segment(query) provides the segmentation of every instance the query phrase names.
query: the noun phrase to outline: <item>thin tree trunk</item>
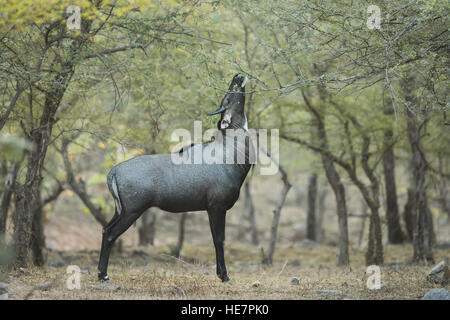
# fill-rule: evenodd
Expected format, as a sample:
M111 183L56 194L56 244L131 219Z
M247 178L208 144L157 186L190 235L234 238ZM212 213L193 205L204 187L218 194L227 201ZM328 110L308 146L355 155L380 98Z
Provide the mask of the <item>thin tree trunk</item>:
M141 225L138 230L139 236L139 245L154 245L155 234L156 230L155 226L156 226L157 215L156 211L150 208L142 215L141 221Z
M28 137L33 145L33 149L28 152L27 172L24 184L18 190L16 194L16 210L14 216L14 234L15 266L27 266L30 261L29 256L29 248L31 239L33 215L41 203L40 194L42 179L42 171L49 144L51 140L52 130L55 120L55 115L74 71L71 65L65 65L65 68L55 76L54 80L55 85L45 93L45 98L44 107L39 122L39 127L32 132Z
M44 209L43 211L44 206L52 202L57 200L59 196L64 190L63 186L58 180L58 184L51 194L49 194L47 198L41 200L41 196L39 196L34 204L34 209L32 225L32 233L30 241L30 245L32 256L32 260L34 265L39 266L43 266L46 260L46 256L44 255L45 243L44 226L43 221L44 223Z
M327 132L325 126L324 119L320 112L310 102L304 91L302 91L302 96L308 109L312 112L316 119L315 124L317 128L317 136L320 148L316 146L307 143L301 140L284 136L284 138L291 141L295 141L303 145L307 145L311 149L320 153L323 167L325 171L328 181L334 192L336 200L336 209L338 217L339 239L339 245L338 266L345 266L349 264L349 242L348 233L347 212L345 192L345 188L342 183L338 172L334 164L335 159L330 151ZM326 100L327 93L323 86L318 86L319 94L322 100Z
M172 251L172 255L178 258L180 257L180 254L183 246L185 235L185 222L188 215L186 212L184 213L182 213L182 214L179 221L178 240L177 244Z
M448 199L449 198L448 193L448 187L447 187L445 182L443 182L441 187L439 187L439 192L438 190L439 197L439 201L442 211L446 213L449 221L450 221L450 205Z
M271 236L269 245L269 249L267 255L265 255L262 249L262 257L263 255L262 263L270 265L273 263L273 257L275 249L277 238L277 233L281 212L283 206L287 195L291 187L291 185L288 179L287 173L283 167L280 163L276 163L282 175L283 187L279 200L278 204L273 212L274 216L273 217L271 229ZM267 153L269 157L271 157L273 162L277 162L269 155L271 154Z
M386 204L386 216L388 231L388 241L392 244L401 244L404 240L404 236L400 225L399 212L398 208L396 187L395 174L395 167L394 150L392 146L392 138L393 134L392 129L387 129L384 135L385 145L387 149L383 156L383 165L385 182Z
M27 168L27 173L24 185L20 186L17 190L16 195L16 208L13 219L14 223L14 241L15 263L16 267L25 267L31 262L29 252L33 228L33 216L37 211L41 201L40 196L40 192L42 177L42 173L43 164L47 150L47 144L50 138L50 131L51 123L47 123L47 128L37 129L32 138L35 145L34 150L29 152Z
M67 182L70 187L74 192L86 206L89 210L89 211L93 216L103 227L107 225L107 220L101 209L101 207L97 207L93 202L91 198L86 189L86 186L83 179L76 180L70 160L68 154L68 148L71 141L63 139L61 148L60 152L63 158L63 161L66 173L66 178Z
M412 207L413 233L413 247L414 249L413 260L417 262L433 262L432 243L432 236L430 233L430 215L429 217L426 201L426 175L427 165L422 147L420 141L421 137L420 130L422 126L419 126L417 117L409 110L407 110L407 125L408 137L412 154L412 165L413 187ZM411 77L404 85L406 99L414 107L418 110L417 101L414 96L413 89L413 80Z
M319 244L323 242L323 232L324 234L323 227L323 221L325 213L326 208L325 204L325 200L327 195L327 190L324 185L322 190L319 193L318 208L318 212L316 226L316 240Z
M361 247L363 241L365 228L367 217L367 209L368 209L366 201L363 199L362 198L361 209L362 215L361 219L361 223L360 232L358 238L358 246Z
M322 164L326 174L327 179L332 188L335 195L336 203L336 209L338 217L339 243L338 266L347 266L349 263L349 248L348 225L347 218L348 214L347 210L345 188L341 181L339 173L336 169L334 161L327 152L321 152L321 156ZM303 91L302 92L302 96L307 106L316 117L317 135L320 146L324 151L330 151L328 137L323 117L320 114L313 106ZM325 101L327 94L326 89L322 86L318 87L320 98ZM315 67L318 71L317 66Z
M347 266L349 263L349 244L348 233L347 212L346 201L345 188L341 181L340 177L338 173L332 160L326 155L322 153L322 161L326 174L329 183L332 188L335 195L336 203L336 210L338 218L339 241L339 245L338 266Z
M306 235L307 239L315 241L317 240L316 231L316 213L317 191L317 174L314 173L309 176L308 183L308 190L307 213L307 220L306 224L307 226L307 230Z
M428 204L428 196L426 195L425 199L425 203L428 219L428 230L430 238L431 246L434 246L437 242L436 238L436 234L434 230L434 226L432 213Z
M16 181L17 174L19 167L19 163L13 163L10 168L5 181L0 203L0 236L6 234L6 227L8 211L10 204Z
M250 179L248 179L244 186L245 198L245 210L246 210L248 214L249 224L251 239L251 243L255 246L259 244L259 242L256 223L255 218L255 213L252 196L250 188Z
M369 207L370 211L369 233L368 248L366 254L366 265L380 265L384 263L383 253L382 238L381 223L377 207Z
M408 241L412 242L413 236L413 201L414 193L413 189L409 188L408 187L407 194L407 200L404 207L403 218L405 225L406 228Z
M438 156L438 166L439 174L441 175L440 180L438 177L438 181L436 187L437 188L438 200L440 204L442 211L446 213L448 218L448 221L450 221L450 210L449 195L449 191L450 191L447 185L447 178L442 175L443 171L444 171L443 166L443 161L442 156Z
M32 260L34 265L39 266L43 266L45 262L44 250L45 246L45 241L43 221L43 207L39 196L36 200L34 204L34 210L32 224L32 233L30 241L30 245L32 256Z

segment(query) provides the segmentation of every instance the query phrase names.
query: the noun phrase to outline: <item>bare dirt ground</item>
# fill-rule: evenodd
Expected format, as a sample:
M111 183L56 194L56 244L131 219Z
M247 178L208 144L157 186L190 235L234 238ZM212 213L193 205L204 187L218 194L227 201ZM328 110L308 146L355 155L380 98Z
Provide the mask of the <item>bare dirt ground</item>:
M344 268L334 267L336 252L336 247L322 246L311 248L279 248L274 266L265 266L260 263L260 255L257 248L245 246L233 245L226 248L229 274L233 284L223 284L215 275L214 252L212 247L198 246L185 246L182 259L176 259L168 255L169 247L126 248L122 253L113 253L109 270L111 280L109 284L120 288L97 288L96 267L98 251L60 252L52 252L49 258L54 261L64 262L64 266L54 267L23 269L10 273L10 299L198 299L420 299L433 285L426 281L426 274L431 266L405 265L412 253L410 247L400 246L389 247L386 265L381 267L382 288L378 290L369 290L366 285L368 276L363 265L363 251L352 250L353 261L350 267ZM77 265L81 268L81 289L69 290L65 284L70 275L66 273L66 264ZM448 250L436 249L435 256L437 261L450 258ZM324 296L317 294L317 290L338 290L341 294ZM294 276L299 279L299 285L292 285L291 280Z
M426 281L426 274L432 266L408 264L413 254L411 245L385 245L385 265L381 267L382 288L378 290L369 290L366 285L368 277L364 261L368 221L365 225L365 232L361 243L358 242L362 224L361 218L348 218L351 243L350 266L345 268L336 267L337 258L337 223L332 194L328 194L324 216L324 238L320 245L305 241L305 190L295 186L290 193L282 212L273 266L261 265L261 248L267 249L270 233L271 213L276 204L281 186L278 180L256 182L252 190L255 206L260 246L251 246L245 227L249 224L242 216L242 197L227 216L227 239L225 247L225 257L232 284L223 284L215 275L215 256L206 213L189 213L186 223L186 235L181 260L169 255L171 246L176 245L179 216L167 213L158 213L155 246L139 246L136 226L132 226L121 238L123 250L112 252L108 273L111 279L110 285L119 287L98 288L97 266L101 236L101 227L83 207L79 200L68 191L63 194L49 213L45 228L47 251L47 265L42 268L31 268L7 272L6 277L10 291L9 299L221 299L420 299L430 288L437 287ZM438 237L438 246L434 251L435 261L450 260L450 240L449 223L437 215L436 226ZM81 288L73 290L67 288L66 282L70 274L65 273L68 265L78 265L81 270ZM357 193L348 191L349 210L358 213L360 202ZM337 290L340 294L319 295L316 290ZM293 277L299 278L299 285L290 284ZM383 234L386 235L386 225L383 223Z

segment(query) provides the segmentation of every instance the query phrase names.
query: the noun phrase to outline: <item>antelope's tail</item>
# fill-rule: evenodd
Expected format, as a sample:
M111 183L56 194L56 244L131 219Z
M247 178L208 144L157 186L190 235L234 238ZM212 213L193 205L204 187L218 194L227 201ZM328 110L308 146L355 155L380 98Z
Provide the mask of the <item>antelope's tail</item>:
M107 181L108 187L114 199L117 214L120 215L122 212L122 205L121 201L117 184L117 181L114 169L108 174L107 179Z

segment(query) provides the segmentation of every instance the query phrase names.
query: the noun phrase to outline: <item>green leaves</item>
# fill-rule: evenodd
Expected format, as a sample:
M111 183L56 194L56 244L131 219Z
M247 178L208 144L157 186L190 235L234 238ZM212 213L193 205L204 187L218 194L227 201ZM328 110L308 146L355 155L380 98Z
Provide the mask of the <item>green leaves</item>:
M2 134L0 137L0 157L14 162L19 161L22 157L23 153L28 150L32 150L33 146L31 143L24 138L16 135L8 134Z

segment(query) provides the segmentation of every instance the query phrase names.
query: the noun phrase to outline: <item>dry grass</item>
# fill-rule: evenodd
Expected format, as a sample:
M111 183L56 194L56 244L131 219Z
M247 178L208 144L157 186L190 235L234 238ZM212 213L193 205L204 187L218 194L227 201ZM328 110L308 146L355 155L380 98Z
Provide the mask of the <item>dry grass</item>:
M124 253L112 255L109 270L111 284L120 286L120 290L112 292L93 288L99 284L96 271L101 237L101 226L88 214L83 212L81 202L74 197L67 195L60 197L45 228L46 244L54 250L49 253L48 262L53 262L58 255L64 260L65 266L60 268L46 267L10 272L6 278L12 293L9 299L243 299L418 299L434 286L426 281L426 273L432 266L409 265L408 261L412 256L412 246L384 246L386 265L381 267L381 279L387 285L379 290L372 291L366 288L364 249L358 249L357 241L362 221L358 218L349 219L349 226L351 245L349 268L336 268L338 231L333 196L330 192L326 202L327 208L324 213L324 245L310 249L297 246L304 237L306 224L305 201L297 198L298 194L305 194L305 190L293 190L288 196L281 217L273 266L261 266L261 249L247 244L249 237L239 238L238 234L248 224L242 210L243 202L241 198L227 216L227 242L225 248L225 256L232 285L222 284L215 274L215 255L206 213L191 213L186 223L185 245L182 252L182 261L169 256L170 246L177 242L178 216L171 214L159 214L157 222L156 247L138 247L138 233L133 226L120 238L125 247ZM282 186L279 177L260 179L254 176L253 191L259 238L265 249L270 237L270 227L273 215L272 210L276 204ZM66 285L66 265L78 265L82 271L81 290L67 290ZM449 223L435 217L439 244L450 243ZM349 211L358 212L360 200L358 193L349 190ZM434 249L436 262L450 258L450 249ZM342 290L342 295L329 298L317 295L316 290ZM306 180L306 176L294 179L299 189ZM290 284L292 276L299 278L299 285L295 286ZM362 242L363 246L367 243L368 223L366 223L365 237ZM257 280L262 284L258 287L251 286ZM290 263L298 259L301 263L297 265ZM387 234L386 227L383 223L383 235Z
M378 290L367 290L364 262L364 252L355 249L351 253L351 266L347 268L335 267L337 248L328 246L321 246L310 249L306 248L279 248L276 253L274 266L264 266L259 263L261 259L259 249L251 246L235 245L226 247L226 257L232 285L224 284L215 276L214 253L212 246L186 246L183 251L183 257L181 261L167 255L168 247L163 246L133 249L126 249L121 254L115 253L112 257L109 270L111 284L121 286L118 291L99 290L94 287L99 284L96 278L97 251L63 252L52 252L49 261L60 255L67 264L76 264L82 269L81 290L68 290L65 283L67 278L66 267L57 268L49 267L14 271L9 273L11 294L9 299L185 299L330 299L316 294L316 290L340 290L342 295L329 298L342 299L419 299L433 286L426 281L426 273L431 266L407 265L412 253L410 246L389 246L386 251L386 265L381 267L381 280L387 285ZM435 249L435 257L437 261L450 258L449 250ZM292 276L300 279L300 285L290 285ZM291 264L296 258L301 261L300 266ZM261 283L257 288L251 285L257 280Z

